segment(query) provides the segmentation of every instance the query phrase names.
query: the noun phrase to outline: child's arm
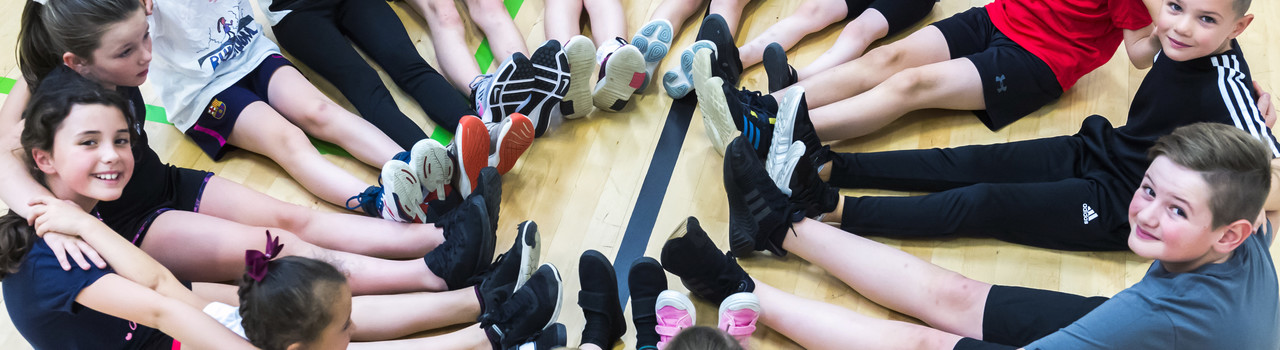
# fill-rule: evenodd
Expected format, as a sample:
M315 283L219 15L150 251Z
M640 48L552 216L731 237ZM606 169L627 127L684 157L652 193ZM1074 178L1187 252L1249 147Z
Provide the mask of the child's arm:
M254 349L249 343L196 308L174 299L165 296L115 274L103 276L80 292L76 298L76 302L84 306L106 314L128 320L157 329L181 342L184 348L201 349Z
M1149 68L1153 64L1155 56L1161 49L1161 45L1159 40L1154 31L1154 23L1138 30L1123 30L1125 46L1129 59L1133 66L1139 69L1144 69Z
M0 138L0 164L0 200L7 204L12 210L24 217L30 218L30 208L25 204L32 198L38 196L51 196L51 193L32 178L22 157L24 157L20 140L20 136L23 130L22 113L30 97L27 85L23 79L18 79L4 103L0 108L0 126L5 126L3 134Z

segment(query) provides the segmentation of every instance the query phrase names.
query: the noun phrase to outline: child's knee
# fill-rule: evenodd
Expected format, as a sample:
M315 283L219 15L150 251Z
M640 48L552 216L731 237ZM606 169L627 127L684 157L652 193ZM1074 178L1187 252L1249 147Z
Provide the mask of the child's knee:
M932 89L939 85L938 78L932 74L927 70L919 68L908 68L893 75L887 80L883 84L892 91L901 95L912 95Z
M802 20L814 26L821 28L843 19L848 10L848 6L843 0L808 0L799 7L791 17L798 20Z
M976 310L980 311L984 308L991 285L968 278L956 272L949 271L927 282L931 285L921 287L927 288L927 295L931 296L935 305L929 309L936 311L928 315L916 315L924 321L935 327L949 328L968 321L968 317Z
M905 59L906 52L894 45L890 44L873 49L866 53L862 59L867 61L868 64L877 68L891 67L896 65Z
M424 16L431 20L432 30L436 31L448 29L463 29L464 24L453 0L430 0L427 4L426 13Z
M504 3L500 0L467 0L468 10L473 20L480 22L488 22L500 20L505 17L509 17L509 13Z

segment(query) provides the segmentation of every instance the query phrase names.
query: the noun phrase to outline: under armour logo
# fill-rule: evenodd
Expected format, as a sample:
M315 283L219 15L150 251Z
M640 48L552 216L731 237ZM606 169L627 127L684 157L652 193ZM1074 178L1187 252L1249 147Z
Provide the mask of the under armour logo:
M1098 215L1090 206L1086 204L1082 204L1083 208L1083 224L1087 224L1098 217Z
M1002 93L1008 90L1008 87L1003 83L1006 79L1006 75L1001 75L997 77L996 76L995 80L999 85L1000 86L996 89L998 93Z

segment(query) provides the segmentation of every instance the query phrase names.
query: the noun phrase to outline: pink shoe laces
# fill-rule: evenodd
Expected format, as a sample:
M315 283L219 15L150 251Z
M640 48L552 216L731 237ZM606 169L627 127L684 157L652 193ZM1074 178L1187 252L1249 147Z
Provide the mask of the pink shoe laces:
M737 339L744 349L749 349L748 343L750 337L756 328L756 322L759 316L757 312L749 308L743 308L736 310L726 310L720 317L719 323L718 327Z
M664 349L668 342L681 331L686 328L693 326L693 322L691 316L687 310L682 310L672 306L664 306L656 312L657 318L657 325L654 330L659 334L660 339L657 345L658 349Z

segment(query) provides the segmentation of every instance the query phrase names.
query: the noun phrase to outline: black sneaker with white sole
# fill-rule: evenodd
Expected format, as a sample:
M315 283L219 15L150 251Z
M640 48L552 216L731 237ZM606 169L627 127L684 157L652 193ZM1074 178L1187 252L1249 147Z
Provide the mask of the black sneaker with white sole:
M480 326L485 332L492 344L504 349L523 344L536 337L543 330L555 323L561 308L562 284L558 270L552 264L543 264L524 285L502 304L488 310L479 317Z
M506 252L500 255L479 283L478 290L481 302L482 313L487 312L509 299L512 294L526 283L538 265L540 256L540 238L536 224L532 221L525 221L517 226L517 235L512 247Z
M529 59L532 64L532 72L533 78L527 89L528 99L522 104L515 111L528 117L535 127L535 137L541 136L559 122L563 117L561 104L567 93L570 85L570 68L568 59L559 42L555 40L548 40L532 54Z
M709 40L715 44L716 50L713 56L712 72L714 76L721 77L727 85L736 87L743 69L736 43L726 20L720 14L711 14L705 17L695 40Z
M485 201L482 196L471 196L466 199L460 207L453 210L435 225L444 231L445 241L424 256L424 260L430 270L445 281L449 291L474 285L474 277L489 269L493 256L495 236L486 211Z

